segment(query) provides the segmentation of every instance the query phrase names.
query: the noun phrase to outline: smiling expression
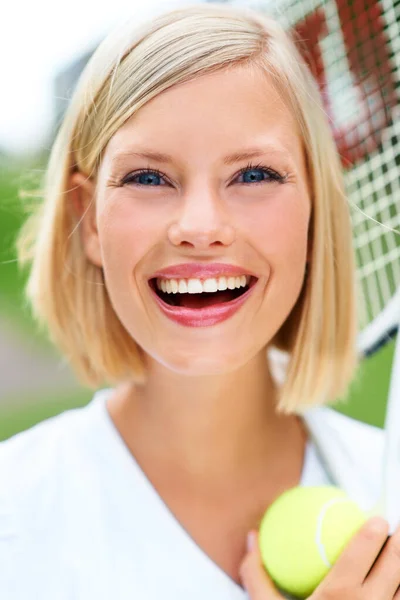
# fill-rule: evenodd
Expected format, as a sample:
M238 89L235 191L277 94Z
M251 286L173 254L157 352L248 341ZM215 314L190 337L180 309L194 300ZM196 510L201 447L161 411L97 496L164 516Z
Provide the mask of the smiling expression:
M301 291L308 251L308 232L311 208L303 147L295 120L265 75L258 71L239 67L203 76L165 91L146 104L115 133L106 147L98 174L96 192L96 239L91 241L91 248L97 247L97 263L102 265L106 284L113 307L128 332L149 356L176 371L197 374L229 371L245 363L262 351L288 317Z

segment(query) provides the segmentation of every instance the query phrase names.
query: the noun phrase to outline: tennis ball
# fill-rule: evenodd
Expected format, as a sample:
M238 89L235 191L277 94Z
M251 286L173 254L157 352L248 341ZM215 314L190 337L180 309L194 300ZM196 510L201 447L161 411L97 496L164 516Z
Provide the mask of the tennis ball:
M268 509L262 519L259 532L259 542L262 561L269 574L279 588L299 598L308 598L326 575L352 537L360 528L367 518L361 509L341 490L332 486L322 486L320 487L295 487L282 494Z

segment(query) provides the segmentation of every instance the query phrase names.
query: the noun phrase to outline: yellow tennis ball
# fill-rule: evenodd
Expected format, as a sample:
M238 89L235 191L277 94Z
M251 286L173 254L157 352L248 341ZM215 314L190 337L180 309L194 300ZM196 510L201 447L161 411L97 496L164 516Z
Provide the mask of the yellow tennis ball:
M326 575L352 537L360 528L367 518L364 512L341 490L332 486L319 487L295 487L282 494L268 509L262 519L259 532L259 539L262 561L269 574L279 588L299 598L308 598Z

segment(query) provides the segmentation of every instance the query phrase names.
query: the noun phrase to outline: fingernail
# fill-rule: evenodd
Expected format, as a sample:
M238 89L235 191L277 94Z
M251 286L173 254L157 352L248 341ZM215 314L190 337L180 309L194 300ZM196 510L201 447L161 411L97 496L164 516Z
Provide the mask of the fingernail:
M256 545L256 535L254 531L250 531L247 535L247 550L250 552L254 550Z
M375 516L370 519L369 523L369 527L374 531L379 533L384 532L388 529L388 525L387 521L383 518L379 516Z

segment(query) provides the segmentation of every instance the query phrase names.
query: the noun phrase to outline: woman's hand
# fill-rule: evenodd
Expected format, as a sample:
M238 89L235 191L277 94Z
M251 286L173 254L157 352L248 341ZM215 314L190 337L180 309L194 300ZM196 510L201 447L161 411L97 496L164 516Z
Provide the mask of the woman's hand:
M400 600L400 527L386 543L388 531L387 522L380 518L372 518L365 524L350 542L326 577L310 597L309 600ZM249 594L251 600L276 600L284 598L278 591L271 581L262 565L256 532L250 532L249 536L248 551L240 567L240 574L243 583Z
M251 600L282 600L283 596L279 593L263 566L260 553L257 532L253 531L248 533L247 544L247 552L240 566L240 575L242 582L248 593Z

